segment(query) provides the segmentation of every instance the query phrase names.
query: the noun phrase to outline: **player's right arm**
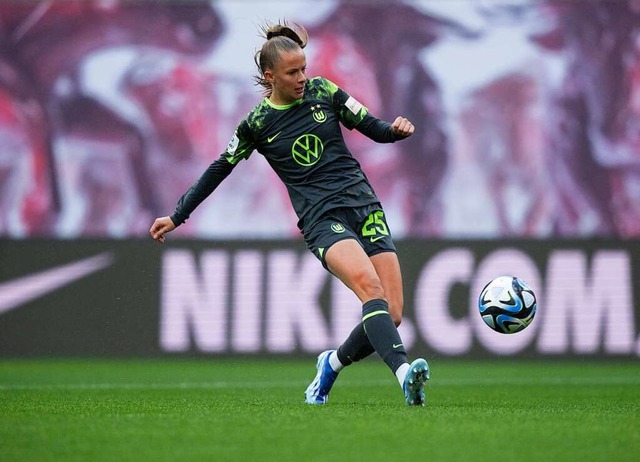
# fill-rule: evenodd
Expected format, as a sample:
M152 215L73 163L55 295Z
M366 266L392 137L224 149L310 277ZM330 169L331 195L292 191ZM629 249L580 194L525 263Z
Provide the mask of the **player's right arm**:
M208 197L233 170L236 164L229 161L225 153L212 163L209 166L201 176L178 201L174 212L170 217L176 227L185 222L201 202Z
M173 230L176 226L172 220L169 216L165 216L156 219L153 224L150 230L150 233L154 240L160 243L164 243L165 239L164 234L165 234Z
M158 218L154 222L149 232L155 241L162 243L165 241L164 235L184 223L199 204L207 198L232 171L235 165L229 162L223 154L208 167L206 171L200 177L179 200L172 215Z
M201 202L209 196L232 171L241 159L248 158L254 148L253 144L249 141L250 135L247 124L243 121L238 128L223 154L209 166L201 176L179 200L173 215L157 218L150 229L150 233L154 240L161 243L165 241L164 235L184 223Z

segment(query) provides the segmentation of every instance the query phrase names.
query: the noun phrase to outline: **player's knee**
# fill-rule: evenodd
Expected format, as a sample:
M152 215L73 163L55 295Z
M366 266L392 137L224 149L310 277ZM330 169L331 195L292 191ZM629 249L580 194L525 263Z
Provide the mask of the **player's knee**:
M363 272L359 274L355 277L356 285L359 289L362 294L363 298L368 300L377 299L381 299L385 298L385 293L379 278L372 274Z

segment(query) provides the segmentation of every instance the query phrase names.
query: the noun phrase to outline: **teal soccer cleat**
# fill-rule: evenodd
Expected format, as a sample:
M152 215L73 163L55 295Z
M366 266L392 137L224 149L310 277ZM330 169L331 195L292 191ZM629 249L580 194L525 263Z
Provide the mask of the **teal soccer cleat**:
M316 366L317 368L317 373L314 379L305 391L306 403L309 404L326 404L328 401L329 393L338 375L331 367L329 363L329 356L336 350L328 350L321 353L318 357Z
M424 406L426 400L425 398L424 385L430 376L430 371L426 359L418 358L412 362L404 380L403 389L407 405L414 406Z

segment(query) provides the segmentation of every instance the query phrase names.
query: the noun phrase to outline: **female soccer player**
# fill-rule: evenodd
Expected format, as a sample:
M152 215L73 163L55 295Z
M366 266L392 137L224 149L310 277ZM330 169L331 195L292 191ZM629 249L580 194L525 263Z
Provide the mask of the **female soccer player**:
M327 269L355 293L362 303L362 320L338 349L325 351L317 357L317 374L304 393L308 404L325 404L338 373L342 368L377 352L398 379L408 405L425 405L424 384L429 377L429 366L422 357L409 364L397 327L401 320L403 305L402 278L396 251L382 207L362 169L345 144L339 123L350 129L354 128L376 142L389 143L408 137L414 132L414 125L404 117L397 117L392 124L377 119L361 104L331 82L321 77L307 79L304 48L307 43L307 32L301 25L285 23L263 27L265 42L254 58L260 72L255 80L265 89L265 97L240 123L227 148L180 199L173 215L156 219L150 230L151 235L157 242L165 242L165 234L185 222L198 205L229 175L239 161L248 158L255 149L263 155L286 186L307 246Z

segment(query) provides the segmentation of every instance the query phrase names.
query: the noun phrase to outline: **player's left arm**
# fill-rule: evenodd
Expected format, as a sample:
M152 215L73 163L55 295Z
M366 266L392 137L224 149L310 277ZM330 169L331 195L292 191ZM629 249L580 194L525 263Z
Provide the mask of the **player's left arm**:
M400 116L395 119L393 123L389 123L379 119L367 113L355 127L360 132L374 141L381 143L391 143L405 138L412 135L415 129L411 121L404 117Z
M415 127L411 121L405 117L399 115L392 124L392 129L395 135L399 137L399 139L405 138L410 136L415 132Z
M393 123L386 122L370 114L367 107L362 104L343 90L328 80L324 79L324 83L326 87L331 95L333 105L343 125L350 130L354 128L372 140L381 143L391 143L412 135L415 128L411 121L405 117L400 116L395 119Z

